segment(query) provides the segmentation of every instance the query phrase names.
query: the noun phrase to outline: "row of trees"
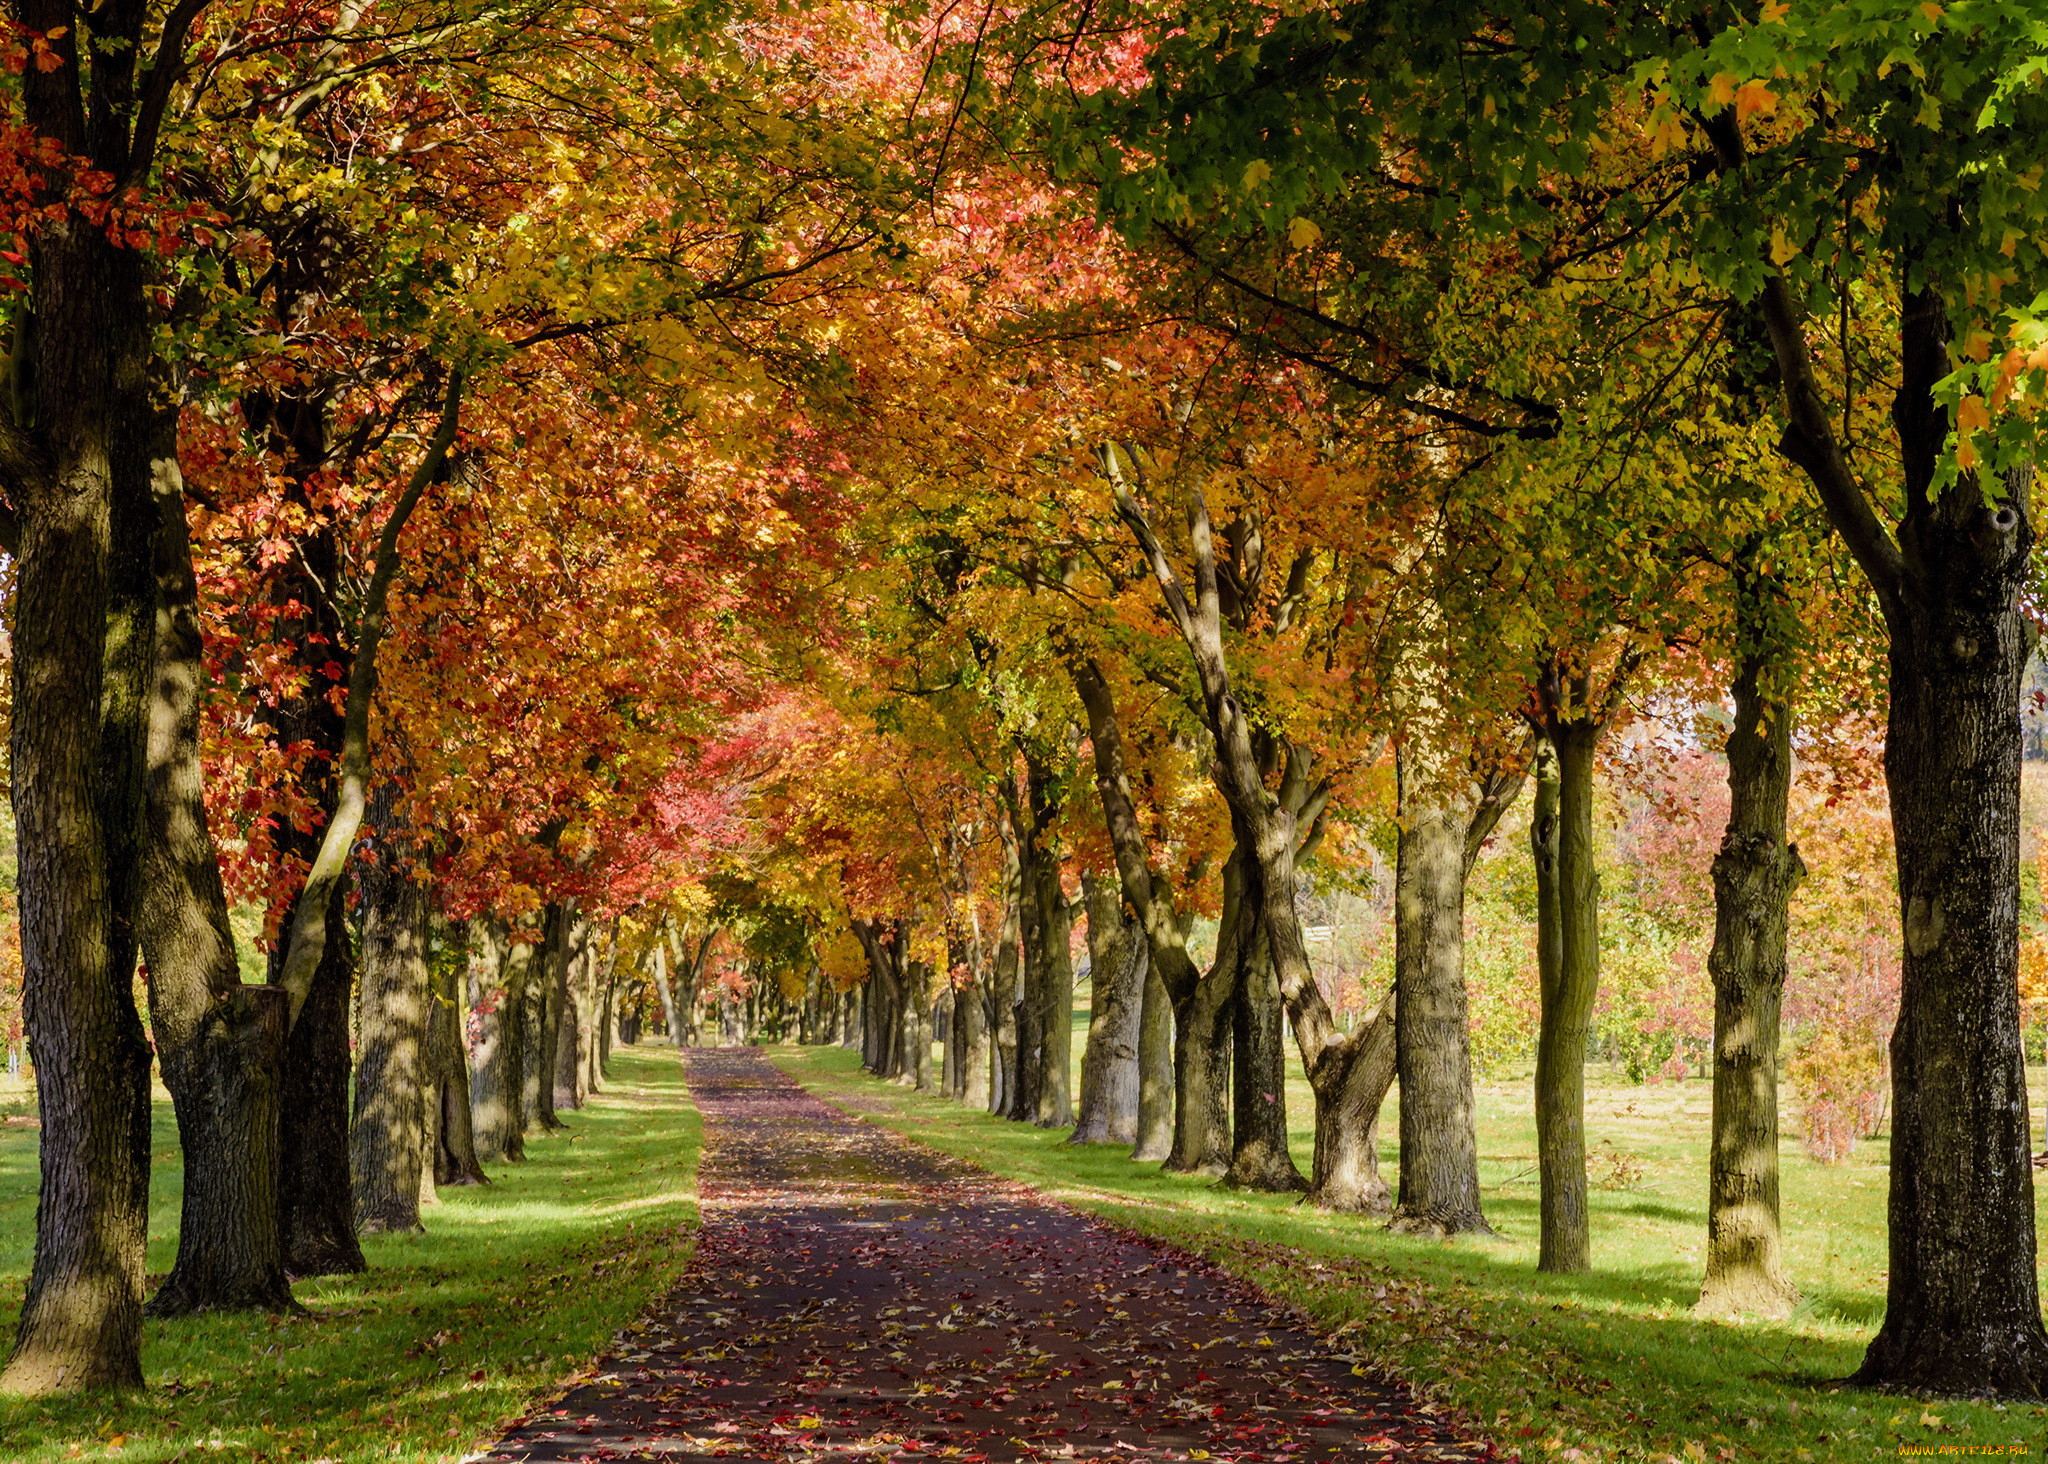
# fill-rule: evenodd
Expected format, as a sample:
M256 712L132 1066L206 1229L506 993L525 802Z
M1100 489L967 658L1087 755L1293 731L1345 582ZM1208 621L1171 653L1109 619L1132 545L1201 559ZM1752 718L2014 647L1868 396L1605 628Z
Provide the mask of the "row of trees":
M1594 790L1616 729L1647 710L1726 760L1729 826L1712 863L1715 1097L1707 1304L1780 1311L1775 1091L1789 902L1805 868L1787 833L1795 759L1849 781L1883 763L1896 833L1901 921L1888 1314L1861 1376L1880 1385L2039 1395L2046 1386L2019 1033L2019 718L2034 410L2048 384L2038 189L2040 38L2008 10L1794 2L1763 13L1511 4L1026 8L978 19L857 7L424 11L80 13L65 0L20 0L13 385L0 451L15 569L13 749L25 1006L46 1135L36 1269L3 1386L27 1392L137 1381L150 1045L179 1109L189 1240L267 1279L358 1264L347 1088L380 1205L404 1188L412 1130L362 1118L451 1091L449 1048L412 1017L434 910L482 948L470 1066L500 1154L610 1032L578 920L679 935L632 948L719 978L722 1033L767 1010L841 1033L856 985L869 1064L1168 1163L1444 1234L1480 1228L1462 903L1474 861L1526 784L1535 904L1542 1267L1589 1268L1582 1072L1601 968ZM1310 860L1340 873L1378 836L1396 865L1394 989L1347 1024L1314 978L1297 899ZM1069 1091L1073 922L1085 910L1096 997L1079 1093ZM1288 1156L1283 1095L1290 1040L1316 1108L1312 1174ZM1400 1195L1378 1177L1373 1125L1392 1081L1402 1084ZM242 979L229 901L263 911L264 981ZM247 1302L200 1283L181 1306Z

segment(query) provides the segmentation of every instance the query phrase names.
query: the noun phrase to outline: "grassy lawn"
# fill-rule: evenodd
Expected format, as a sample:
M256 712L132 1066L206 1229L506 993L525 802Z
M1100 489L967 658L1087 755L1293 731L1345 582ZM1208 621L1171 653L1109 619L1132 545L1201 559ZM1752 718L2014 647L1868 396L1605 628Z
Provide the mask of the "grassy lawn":
M1904 1447L1957 1457L2048 1448L2048 1407L1924 1402L1840 1387L1883 1313L1885 1143L1872 1140L1840 1167L1811 1162L1793 1137L1784 1144L1785 1215L1791 1268L1807 1299L1787 1323L1730 1324L1693 1319L1703 1248L1708 1085L1699 1081L1648 1087L1590 1080L1586 1118L1593 1158L1594 1273L1577 1279L1538 1276L1535 1140L1527 1080L1518 1077L1479 1086L1484 1203L1501 1238L1440 1243L1390 1236L1374 1223L1307 1212L1287 1197L1245 1196L1129 1161L1118 1146L1067 1147L1062 1134L1012 1124L877 1081L859 1071L855 1052L782 1048L776 1058L814 1091L935 1147L1030 1184L1075 1207L1204 1254L1303 1311L1373 1365L1406 1377L1435 1402L1451 1405L1524 1460L1863 1460L1898 1457ZM1308 1168L1312 1113L1298 1082L1289 1091L1296 1158ZM1382 1121L1383 1161L1392 1179L1398 1118L1391 1100Z
M607 1090L582 1111L566 1114L566 1132L528 1139L526 1164L494 1167L490 1186L449 1191L426 1214L426 1234L365 1237L366 1275L301 1282L296 1293L311 1314L303 1317L225 1316L146 1324L144 1359L149 1391L140 1397L0 1405L0 1458L11 1464L109 1458L125 1461L329 1460L336 1464L454 1459L575 1371L675 1278L687 1256L698 1218L693 1185L701 1131L672 1048L617 1049ZM0 1318L17 1316L33 1242L37 1134L0 1128ZM167 1272L174 1255L181 1168L169 1105L157 1102L149 1269Z

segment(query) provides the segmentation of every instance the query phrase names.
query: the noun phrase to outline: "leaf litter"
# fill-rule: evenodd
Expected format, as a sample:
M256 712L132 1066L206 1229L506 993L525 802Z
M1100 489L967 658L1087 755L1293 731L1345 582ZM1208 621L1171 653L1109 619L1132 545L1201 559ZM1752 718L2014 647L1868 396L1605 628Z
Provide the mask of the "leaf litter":
M1104 1460L1269 1464L1346 1464L1358 1460L1491 1461L1493 1446L1308 1329L1300 1317L1198 1258L1067 1211L1017 1186L848 1115L809 1094L754 1049L688 1049L689 1088L706 1124L699 1188L705 1217L693 1263L677 1288L618 1336L589 1376L524 1419L477 1459L553 1464L590 1461L735 1459L794 1464Z

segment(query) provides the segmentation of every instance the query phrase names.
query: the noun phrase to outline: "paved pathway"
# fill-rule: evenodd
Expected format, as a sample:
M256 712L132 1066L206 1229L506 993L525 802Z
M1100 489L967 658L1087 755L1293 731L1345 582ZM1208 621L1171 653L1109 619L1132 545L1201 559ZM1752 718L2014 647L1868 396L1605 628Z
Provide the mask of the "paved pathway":
M686 1056L691 1092L705 1119L704 1232L684 1282L618 1340L594 1379L515 1428L486 1457L520 1461L735 1458L793 1464L837 1460L1206 1460L1301 1464L1326 1461L1494 1458L1489 1446L1462 1437L1395 1386L1365 1379L1290 1316L1196 1260L1136 1241L816 1100L752 1049L695 1049Z

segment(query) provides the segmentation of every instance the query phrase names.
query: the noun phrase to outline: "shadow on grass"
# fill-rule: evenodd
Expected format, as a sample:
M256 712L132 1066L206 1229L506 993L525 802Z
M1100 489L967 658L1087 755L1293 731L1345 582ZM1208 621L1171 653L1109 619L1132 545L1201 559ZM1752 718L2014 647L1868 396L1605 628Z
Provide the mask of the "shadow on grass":
M336 1464L453 1459L593 1356L607 1339L671 1284L686 1260L697 1217L693 1180L701 1133L673 1049L627 1048L616 1052L607 1092L567 1118L566 1131L529 1138L526 1164L494 1167L492 1185L443 1191L421 1234L365 1236L369 1273L300 1283L304 1317L227 1315L147 1323L143 1360L151 1390L140 1396L0 1405L0 1437L8 1464L101 1457L118 1436L121 1461L330 1459ZM0 1215L9 1261L26 1255L9 1169L0 1169ZM174 1169L157 1174L152 1217L175 1225L178 1177ZM151 1270L166 1270L175 1249L175 1232L152 1235ZM159 1114L159 1171L167 1138L175 1156L175 1136ZM17 1307L23 1278L16 1269L3 1282Z
M1532 1193L1488 1194L1488 1215L1502 1235L1445 1243L1393 1235L1374 1222L1314 1212L1283 1197L1248 1195L1130 1162L1117 1148L1064 1145L1063 1138L883 1085L859 1072L857 1056L834 1049L783 1050L777 1058L816 1092L933 1145L1122 1225L1207 1255L1300 1309L1370 1366L1406 1377L1424 1394L1457 1406L1483 1431L1528 1460L1868 1460L1907 1444L2040 1445L2048 1430L2048 1408L1977 1403L1923 1403L1844 1387L1883 1308L1881 1293L1834 1285L1787 1322L1730 1322L1694 1317L1703 1213L1620 1190L1593 1192L1595 1270L1575 1277L1535 1272L1536 1204Z

